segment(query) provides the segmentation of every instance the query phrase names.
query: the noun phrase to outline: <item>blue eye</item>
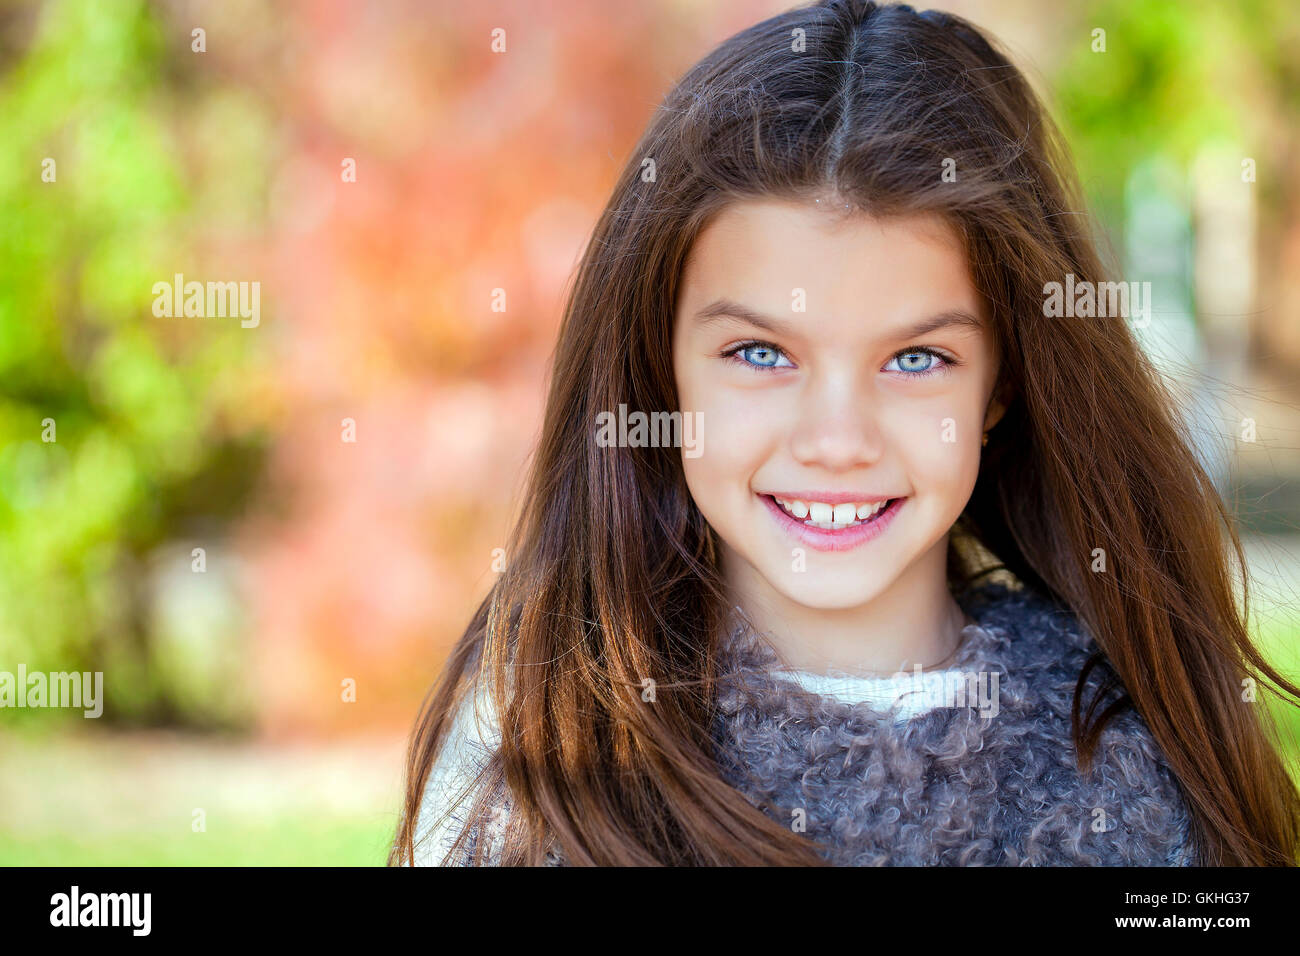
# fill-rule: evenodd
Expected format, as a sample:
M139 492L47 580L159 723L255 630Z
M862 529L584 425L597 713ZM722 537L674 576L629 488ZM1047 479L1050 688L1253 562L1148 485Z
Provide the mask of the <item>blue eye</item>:
M885 367L885 370L905 372L912 377L925 375L940 371L951 363L947 361L935 350L924 347L907 350L896 354Z
M751 341L737 345L722 354L726 357L733 357L745 367L757 370L769 369L783 367L793 367L793 363L778 349L767 343Z
M928 347L917 347L897 353L884 368L885 371L897 371L914 378L939 373L960 363L941 354L938 350ZM731 358L746 368L757 371L795 366L782 351L769 343L758 341L750 341L737 344L722 353L722 357Z

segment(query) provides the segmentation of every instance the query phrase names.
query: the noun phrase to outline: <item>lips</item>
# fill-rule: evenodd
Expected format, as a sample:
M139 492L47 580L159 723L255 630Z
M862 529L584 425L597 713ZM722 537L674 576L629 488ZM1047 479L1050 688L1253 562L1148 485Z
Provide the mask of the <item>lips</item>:
M858 522L870 520L884 508L892 499L869 500L832 503L819 500L806 500L801 497L795 498L773 495L774 500L792 517L812 526L833 530L854 526Z
M867 497L821 493L807 496L815 500L767 494L758 495L782 529L798 542L816 550L832 552L850 550L871 541L888 529L897 513L908 500L904 497L885 499ZM800 505L807 509L807 517L799 518ZM862 519L856 517L860 512L867 516ZM837 497L840 501L826 501Z

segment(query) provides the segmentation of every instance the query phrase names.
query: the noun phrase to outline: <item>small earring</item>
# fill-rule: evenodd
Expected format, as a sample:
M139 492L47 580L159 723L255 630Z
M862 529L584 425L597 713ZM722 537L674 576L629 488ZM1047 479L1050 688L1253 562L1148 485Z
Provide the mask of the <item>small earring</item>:
M984 432L982 440L982 447L987 446L988 442L988 432Z

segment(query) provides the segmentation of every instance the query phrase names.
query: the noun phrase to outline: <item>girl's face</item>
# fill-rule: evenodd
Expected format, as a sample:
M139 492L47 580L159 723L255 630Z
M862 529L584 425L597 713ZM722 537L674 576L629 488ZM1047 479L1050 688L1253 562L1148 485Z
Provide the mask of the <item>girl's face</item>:
M749 594L770 588L795 604L824 610L857 608L885 592L902 577L944 575L948 532L968 501L978 474L982 434L1002 413L990 400L998 369L980 298L970 278L965 252L956 232L939 217L876 219L860 215L837 224L821 206L753 199L728 206L699 234L684 269L673 334L674 369L683 413L700 413L701 454L683 457L686 481L696 504L724 543L724 571Z

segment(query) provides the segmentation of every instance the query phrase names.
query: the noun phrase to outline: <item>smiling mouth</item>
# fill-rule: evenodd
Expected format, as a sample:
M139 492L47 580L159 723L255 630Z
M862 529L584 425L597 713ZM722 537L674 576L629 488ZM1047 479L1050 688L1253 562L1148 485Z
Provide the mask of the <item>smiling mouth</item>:
M806 527L829 531L844 530L873 523L889 512L902 498L894 498L871 502L848 502L835 504L784 498L769 494L764 496L774 502L786 515Z

